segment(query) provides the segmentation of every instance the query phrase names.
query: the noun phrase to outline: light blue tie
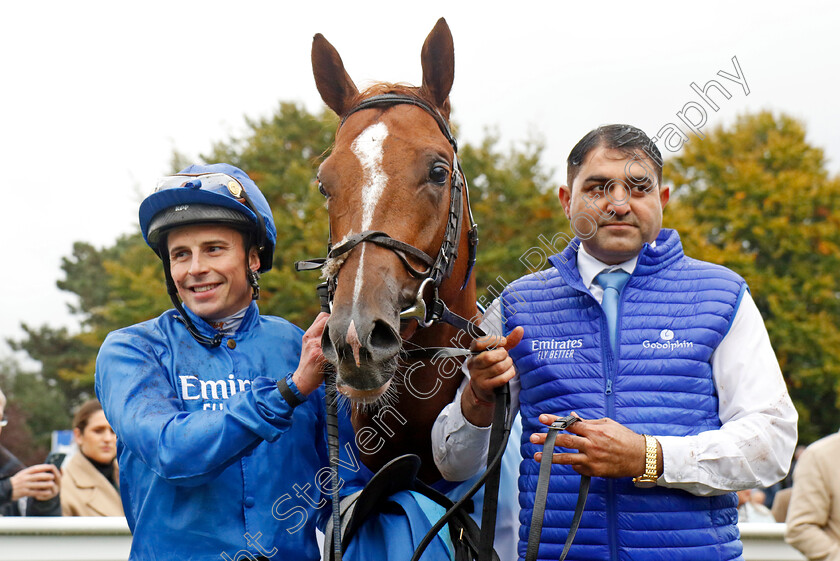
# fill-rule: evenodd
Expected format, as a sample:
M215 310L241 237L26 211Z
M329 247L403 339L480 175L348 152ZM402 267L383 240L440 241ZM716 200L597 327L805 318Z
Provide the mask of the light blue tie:
M630 274L622 270L618 270L613 272L603 272L596 276L596 280L604 290L603 300L601 305L606 315L610 338L610 342L614 355L617 355L616 336L618 305L621 291L626 284L630 277Z

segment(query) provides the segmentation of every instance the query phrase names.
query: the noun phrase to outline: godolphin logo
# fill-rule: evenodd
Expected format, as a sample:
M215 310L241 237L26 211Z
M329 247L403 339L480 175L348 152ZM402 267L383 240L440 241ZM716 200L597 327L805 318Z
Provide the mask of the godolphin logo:
M659 341L644 340L642 343L643 348L647 349L672 351L679 348L689 348L693 347L693 341L675 340L675 333L671 330L666 328L660 331L659 336Z

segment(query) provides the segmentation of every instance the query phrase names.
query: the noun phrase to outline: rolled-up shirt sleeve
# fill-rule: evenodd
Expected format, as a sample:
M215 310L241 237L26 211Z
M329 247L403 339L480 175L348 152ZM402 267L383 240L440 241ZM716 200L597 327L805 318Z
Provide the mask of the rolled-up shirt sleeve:
M465 376L452 402L441 411L432 429L432 438L433 456L437 467L445 479L452 481L464 481L479 473L486 465L491 426L483 427L475 426L465 419L461 407L461 397L469 382L469 374L465 361L462 366ZM502 326L499 302L497 298L485 312L480 327L488 334L502 334ZM518 408L519 382L518 373L510 383L511 407L511 416L515 416Z
M479 427L472 424L464 418L460 407L461 396L470 378L466 377L457 392L453 402L444 407L433 426L432 438L434 459L436 465L445 479L451 481L464 481L475 475L485 466L489 443L490 427Z

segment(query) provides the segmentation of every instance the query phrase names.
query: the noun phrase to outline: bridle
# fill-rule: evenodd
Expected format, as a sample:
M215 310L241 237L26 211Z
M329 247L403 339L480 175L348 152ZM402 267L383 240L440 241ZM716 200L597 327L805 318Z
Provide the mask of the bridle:
M475 264L478 236L470 205L468 188L457 154L457 143L441 113L422 99L407 94L387 93L366 98L343 116L339 128L352 114L365 109L410 104L421 108L434 118L444 136L453 148L453 162L450 177L450 205L442 243L435 258L407 243L393 238L385 232L371 230L352 235L333 247L330 233L327 258L295 262L297 271L320 269L331 260L340 259L362 243L371 243L390 250L397 256L412 277L422 279L414 302L399 313L401 321L416 320L422 329L437 323L446 323L465 331L474 338L485 336L484 331L471 319L464 318L450 310L439 296L439 287L451 274L457 257L464 219L464 206L462 198L466 197L466 217L468 221L469 262L461 288L466 287ZM448 510L429 531L412 557L417 560L438 531L449 521L457 520L471 522L462 508L486 482L482 531L474 525L462 531L462 539L482 560L498 559L492 548L494 534L501 461L510 432L511 424L509 388L507 384L496 390L496 407L491 432L490 452L485 472L456 504L443 497L439 500ZM338 481L338 428L335 381L335 373L331 365L327 365L327 427L330 462L334 480ZM452 347L432 347L401 351L401 357L418 360L468 356L474 354L470 349ZM342 527L337 484L332 488L332 559L340 561L342 553ZM323 311L330 311L337 284L338 270L333 270L325 283L318 288ZM431 497L435 492L416 479L411 487ZM409 256L424 265L425 269L416 269L409 260Z
M453 149L453 162L450 177L450 202L444 236L436 257L432 258L425 252L407 243L393 238L385 232L370 230L351 235L334 247L329 239L327 258L296 262L297 271L319 269L328 262L344 257L361 243L370 243L391 250L398 258L411 276L422 280L414 302L399 313L401 321L417 320L420 327L428 327L437 322L447 323L474 335L483 333L473 321L462 317L450 311L438 294L439 287L450 275L457 258L464 218L463 198L466 197L466 217L469 223L468 239L469 247L469 263L461 289L466 287L475 264L478 241L478 227L473 218L469 197L468 186L457 156L458 147L447 122L438 110L420 98L405 94L387 93L370 97L362 101L343 116L339 128L355 113L364 109L387 107L402 104L410 104L421 108L434 118L439 128ZM338 271L334 270L327 280L330 305L335 292ZM421 270L414 267L407 257L420 261L426 269ZM408 358L423 358L423 353L407 350ZM445 356L465 356L466 353L456 354L444 353Z

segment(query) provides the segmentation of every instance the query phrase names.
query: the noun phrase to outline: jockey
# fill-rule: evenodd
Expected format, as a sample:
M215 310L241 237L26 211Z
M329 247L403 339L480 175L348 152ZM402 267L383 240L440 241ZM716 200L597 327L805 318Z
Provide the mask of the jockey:
M321 336L328 314L320 314L306 333L282 318L260 315L257 305L259 273L270 270L277 235L270 207L255 183L241 170L227 164L194 165L163 179L141 205L139 217L143 238L162 260L167 286L174 308L156 318L110 333L102 345L96 362L95 391L118 438L121 497L133 538L130 559L320 559L315 537L316 520L327 508L321 491L331 483L315 476L326 463Z

